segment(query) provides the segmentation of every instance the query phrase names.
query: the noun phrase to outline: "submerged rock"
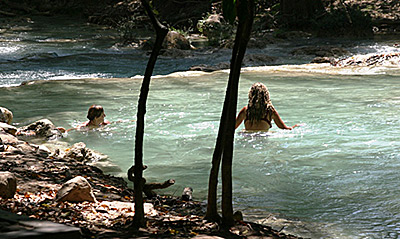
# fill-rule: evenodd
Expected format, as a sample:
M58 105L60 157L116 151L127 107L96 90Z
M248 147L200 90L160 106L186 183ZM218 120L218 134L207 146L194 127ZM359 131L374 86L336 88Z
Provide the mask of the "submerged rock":
M49 140L53 140L62 137L62 134L50 120L46 119L42 119L26 126L22 127L18 130L17 134L22 136L26 136L43 137Z
M107 156L90 149L86 147L86 144L82 142L78 142L80 143L75 143L71 148L66 151L65 157L69 157L79 161L92 162L98 162L96 161L107 159Z

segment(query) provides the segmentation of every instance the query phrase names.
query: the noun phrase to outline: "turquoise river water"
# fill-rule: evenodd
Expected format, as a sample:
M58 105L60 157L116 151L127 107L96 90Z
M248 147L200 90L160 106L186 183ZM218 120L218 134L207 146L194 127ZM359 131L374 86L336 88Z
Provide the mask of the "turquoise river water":
M272 102L288 126L301 122L302 126L292 131L283 131L274 126L269 133L245 133L242 125L236 132L233 172L234 194L234 209L242 211L248 220L258 221L299 236L314 238L400 238L400 118L400 69L398 64L369 67L334 67L324 64L306 64L310 58L290 56L289 51L305 44L312 45L317 43L306 40L300 43L277 43L257 51L279 58L274 66L251 67L243 69L240 84L238 110L247 103L247 92L252 83L259 81L267 85L270 91ZM71 144L82 141L89 147L109 156L109 160L120 168L107 171L113 174L124 177L133 160L135 123L128 121L136 118L137 101L147 56L140 51L118 47L113 44L118 36L115 32L77 22L71 23L67 20L49 21L40 20L5 28L0 35L0 104L14 112L14 125L21 126L42 118L48 118L58 126L70 128L85 120L87 108L94 103L103 105L109 121L124 120L100 130L85 132L71 131L62 141ZM183 71L191 65L229 58L229 51L220 51L212 56L204 54L182 59L160 58L151 85L147 107L144 150L144 162L149 168L143 173L148 181L162 181L173 177L177 184L162 192L179 195L186 186L193 187L195 200L205 200L212 155L215 143L228 75L226 71L207 73ZM394 38L342 43L354 54L397 52ZM339 44L334 40L320 40L319 43ZM27 80L33 83L19 85Z

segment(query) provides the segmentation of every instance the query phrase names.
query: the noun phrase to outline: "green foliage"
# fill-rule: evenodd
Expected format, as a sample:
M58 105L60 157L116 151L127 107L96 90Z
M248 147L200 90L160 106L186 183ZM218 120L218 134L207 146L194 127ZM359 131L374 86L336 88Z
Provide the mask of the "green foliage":
M171 26L169 29L169 31L173 31L177 32L182 35L186 37L190 36L189 35L189 31L191 30L179 29L175 28Z
M279 16L278 20L281 28L285 31L289 30L298 30L309 31L321 36L368 36L372 35L372 20L370 16L367 12L364 12L354 6L348 6L344 7L340 5L339 7L331 7L329 11L319 15L315 15L309 18L303 18L285 17Z
M274 5L270 8L270 14L273 15L277 15L280 11L280 3L278 3Z
M371 17L366 13L358 9L352 8L348 8L346 13L346 9L341 8L337 9L332 10L320 19L313 19L311 23L312 28L316 30L319 34L328 35L342 35L363 36L367 35L372 34L372 24Z

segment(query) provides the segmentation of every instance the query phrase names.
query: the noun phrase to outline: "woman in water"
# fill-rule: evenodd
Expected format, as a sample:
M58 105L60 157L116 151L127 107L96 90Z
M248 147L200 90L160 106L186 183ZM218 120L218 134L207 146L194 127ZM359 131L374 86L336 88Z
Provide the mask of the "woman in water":
M78 126L78 129L88 128L89 129L97 128L103 126L110 124L111 123L107 120L105 120L106 115L105 115L103 107L99 105L91 105L88 111L87 118L90 120Z
M270 99L269 92L267 88L264 84L258 82L253 84L250 89L248 95L249 99L248 101L248 105L242 108L237 117L236 122L235 129L239 127L244 120L245 130L257 130L268 131L272 127L271 123L273 119L275 123L279 128L284 129L291 130L299 125L297 124L291 127L285 125L285 124L272 104Z

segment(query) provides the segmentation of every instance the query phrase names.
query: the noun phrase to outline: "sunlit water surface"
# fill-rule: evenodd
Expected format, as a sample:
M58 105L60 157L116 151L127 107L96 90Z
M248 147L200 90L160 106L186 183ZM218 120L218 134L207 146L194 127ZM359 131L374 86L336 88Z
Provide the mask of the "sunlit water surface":
M242 211L247 219L264 221L286 232L313 238L398 238L400 234L400 200L399 196L400 174L400 139L400 88L398 67L335 68L327 65L310 65L299 64L244 69L240 82L238 110L247 103L247 92L252 83L259 81L267 85L271 94L272 102L287 125L302 123L301 127L291 131L280 130L274 125L270 132L245 133L241 125L235 136L235 149L233 169L234 197L234 209ZM141 77L121 78L141 74L146 63L146 55L135 55L133 50L118 50L106 41L99 43L97 38L89 35L71 45L44 45L44 52L64 51L65 57L59 52L53 58L20 60L25 53L18 50L27 46L40 52L40 35L29 44L24 40L0 42L0 54L2 58L1 85L8 86L18 84L25 80L41 80L21 87L0 87L0 105L8 108L14 112L14 125L21 126L42 118L48 118L58 126L70 128L85 120L87 109L93 103L104 105L108 121L124 120L96 131L84 132L71 131L62 141L71 144L82 141L89 147L109 156L109 160L119 166L120 170L108 170L113 174L124 177L133 160L135 125L136 113ZM202 73L181 72L153 78L148 99L145 129L144 162L149 167L144 174L148 182L161 181L173 178L177 183L162 192L179 196L185 186L193 187L195 199L205 200L212 155L215 143L228 76L228 72ZM180 68L172 65L188 64L186 60L163 59L155 72L165 74ZM373 51L378 52L389 47L364 46L363 52ZM285 46L272 46L272 52L277 52L278 47L284 51ZM82 50L82 42L91 49ZM77 54L71 47L83 52Z

